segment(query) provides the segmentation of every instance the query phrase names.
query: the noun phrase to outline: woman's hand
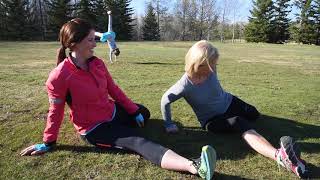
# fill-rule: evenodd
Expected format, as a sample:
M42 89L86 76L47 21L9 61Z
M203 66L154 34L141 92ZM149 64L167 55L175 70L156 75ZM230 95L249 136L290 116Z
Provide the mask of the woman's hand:
M167 133L176 133L180 130L179 129L176 125L177 124L171 123L167 125L165 125L165 129Z
M44 144L38 144L32 145L22 150L20 153L21 156L30 155L40 155L46 153L48 150L49 152L50 147L43 143Z
M135 118L136 122L137 123L139 127L144 127L144 118L140 112Z

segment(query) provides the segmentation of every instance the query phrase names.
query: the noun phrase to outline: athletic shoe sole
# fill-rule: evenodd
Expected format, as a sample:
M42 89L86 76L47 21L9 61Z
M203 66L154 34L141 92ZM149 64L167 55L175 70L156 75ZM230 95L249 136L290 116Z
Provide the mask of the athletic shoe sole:
M216 152L211 146L207 145L202 147L202 155L204 158L205 163L208 171L207 170L206 176L206 180L210 180L212 177L213 176L216 164Z

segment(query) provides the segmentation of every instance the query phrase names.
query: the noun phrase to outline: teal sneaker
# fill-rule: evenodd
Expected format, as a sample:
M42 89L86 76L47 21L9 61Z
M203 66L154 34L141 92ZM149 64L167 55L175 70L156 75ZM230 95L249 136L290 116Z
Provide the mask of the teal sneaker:
M207 180L210 180L213 176L216 164L216 154L215 149L208 145L202 147L202 150L200 158L196 159L193 164L194 166L197 170L200 177Z

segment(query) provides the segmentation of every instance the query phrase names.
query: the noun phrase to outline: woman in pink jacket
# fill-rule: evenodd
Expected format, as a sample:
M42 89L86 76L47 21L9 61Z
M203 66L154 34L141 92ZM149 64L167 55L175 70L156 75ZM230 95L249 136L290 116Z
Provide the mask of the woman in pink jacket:
M57 59L57 67L52 70L46 83L47 90L50 104L46 127L43 136L43 143L30 146L21 151L21 155L37 155L45 153L54 147L58 136L60 126L63 119L65 103L69 104L70 110L70 119L75 128L82 138L91 144L101 147L112 147L126 149L133 151L141 155L148 160L166 169L189 172L193 174L198 174L203 178L210 179L214 172L216 157L215 151L212 147L207 145L202 148L201 157L193 161L185 158L177 154L171 150L137 135L136 131L133 127L137 126L144 127L144 121L149 119L150 113L148 109L141 105L133 103L116 84L113 80L103 61L93 55L96 46L95 37L95 31L89 23L81 19L77 18L64 24L60 31L60 37L61 47L58 52ZM65 52L68 48L70 51L68 58Z

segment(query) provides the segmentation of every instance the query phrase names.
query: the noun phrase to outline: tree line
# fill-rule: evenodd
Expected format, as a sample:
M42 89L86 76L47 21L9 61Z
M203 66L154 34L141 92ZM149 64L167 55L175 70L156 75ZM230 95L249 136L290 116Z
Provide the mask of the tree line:
M246 27L245 34L247 42L260 42L279 43L283 43L290 40L307 44L313 44L320 45L320 0L297 0L293 1L287 0L278 0L274 1L270 0L257 0L253 2L253 9L249 12L251 12L251 17L249 18L249 22ZM294 6L298 11L295 15L297 20L291 21L287 16Z
M220 3L221 7L218 5L217 0L177 0L173 1L167 0L154 0L147 4L146 15L140 16L134 16L135 21L134 34L133 38L136 40L159 40L179 40L183 41L188 40L192 40L209 39L207 40L219 39L223 40L228 39L239 39L243 38L244 23L238 22L231 23L225 19L226 15L222 15L222 21L220 15L222 11L226 14L231 12L232 9L236 9L236 7L231 5L240 5L238 0L225 0ZM169 6L173 6L170 10ZM148 34L152 35L151 38Z
M244 39L249 42L284 43L290 41L319 45L320 13L320 0L252 0L253 7L251 8L250 15L247 22L241 22L241 9L243 5L240 0L149 0L146 6L145 14L141 15L137 14L131 6L131 0L0 0L0 40L57 40L59 30L62 24L75 17L83 18L91 22L95 27L97 31L103 32L107 30L108 19L107 10L113 11L113 29L117 34L117 40L198 40L203 39L224 41L229 39L233 41ZM297 12L293 18L288 16L294 7Z
M64 23L76 17L83 18L95 25L96 30L102 32L107 31L108 21L108 16L107 11L112 10L113 24L113 29L117 34L117 39L123 40L127 40L131 39L131 33L133 29L132 19L133 9L129 7L131 0L0 0L0 40L57 40L59 30Z

